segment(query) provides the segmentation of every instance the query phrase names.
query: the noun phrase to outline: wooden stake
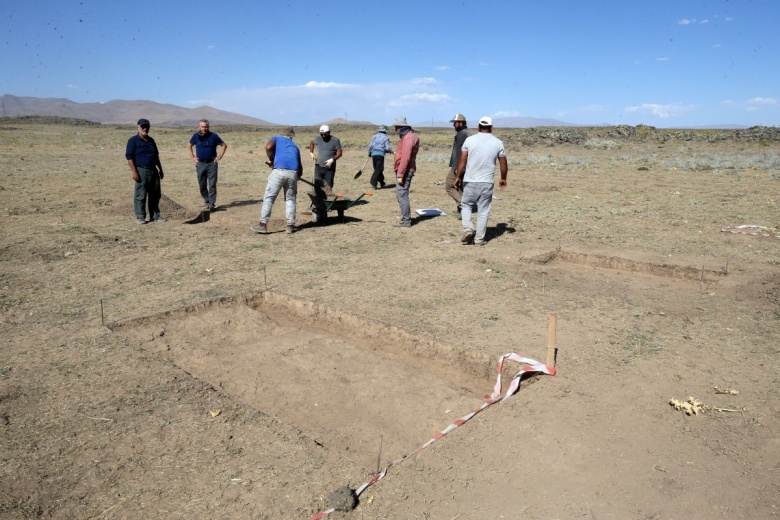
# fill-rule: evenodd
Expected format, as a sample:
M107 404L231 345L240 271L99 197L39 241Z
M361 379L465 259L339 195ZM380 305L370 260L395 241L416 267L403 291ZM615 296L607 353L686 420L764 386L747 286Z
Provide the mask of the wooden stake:
M556 366L557 356L557 349L555 346L556 340L557 312L549 312L548 336L547 359L547 365L552 366Z
M100 299L100 306L101 322L101 326L103 326L105 325L104 318L103 301L104 300Z

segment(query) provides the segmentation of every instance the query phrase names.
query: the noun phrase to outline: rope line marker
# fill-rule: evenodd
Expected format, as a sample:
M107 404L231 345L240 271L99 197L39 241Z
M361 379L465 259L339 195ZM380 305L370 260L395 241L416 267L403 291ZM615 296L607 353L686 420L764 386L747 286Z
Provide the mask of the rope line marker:
M509 353L499 357L497 379L492 393L483 403L480 407L458 419L436 434L413 452L389 463L387 467L375 474L371 479L360 486L355 492L355 496L359 497L362 492L383 478L391 468L400 464L412 456L424 450L432 444L468 421L482 411L494 404L504 402L518 391L521 381L524 377L539 374L555 375L556 370L554 366L542 363L533 359L520 356L514 353ZM501 395L502 381L502 372L506 361L513 361L521 364L520 370L511 380L505 394ZM331 508L313 516L309 520L319 520L330 515L335 509Z
M771 229L765 226L753 225L740 225L736 226L727 226L722 228L720 232L753 236L764 237L776 238L780 239L780 234L774 235L769 232ZM740 231L744 229L754 229L767 231L766 233L762 232L752 231Z

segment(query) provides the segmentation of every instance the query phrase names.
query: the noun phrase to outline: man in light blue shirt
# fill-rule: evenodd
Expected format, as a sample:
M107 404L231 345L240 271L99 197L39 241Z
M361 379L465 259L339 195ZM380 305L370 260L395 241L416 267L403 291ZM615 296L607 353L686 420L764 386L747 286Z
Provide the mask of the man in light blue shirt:
M372 158L373 168L373 173L370 182L373 189L380 189L385 187L384 168L385 155L388 153L393 154L389 139L387 136L387 127L381 124L368 146L368 155Z

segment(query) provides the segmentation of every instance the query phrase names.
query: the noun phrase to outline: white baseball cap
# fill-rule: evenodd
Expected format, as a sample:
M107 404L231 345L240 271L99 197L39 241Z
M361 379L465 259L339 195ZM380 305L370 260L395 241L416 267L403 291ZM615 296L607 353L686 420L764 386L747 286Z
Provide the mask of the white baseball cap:
M330 132L330 129L328 125L323 125L319 128L319 132Z
M482 126L491 127L493 126L493 122L491 117L489 116L483 116L479 121L479 125Z

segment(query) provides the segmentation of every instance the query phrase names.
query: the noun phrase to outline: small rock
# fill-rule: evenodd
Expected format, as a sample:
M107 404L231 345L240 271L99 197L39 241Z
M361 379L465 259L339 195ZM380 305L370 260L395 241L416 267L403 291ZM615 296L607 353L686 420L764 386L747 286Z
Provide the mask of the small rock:
M344 486L331 493L328 499L330 506L337 511L346 512L352 511L357 505L357 497L354 491L349 486Z

